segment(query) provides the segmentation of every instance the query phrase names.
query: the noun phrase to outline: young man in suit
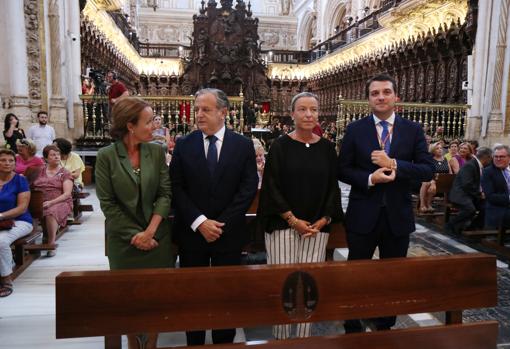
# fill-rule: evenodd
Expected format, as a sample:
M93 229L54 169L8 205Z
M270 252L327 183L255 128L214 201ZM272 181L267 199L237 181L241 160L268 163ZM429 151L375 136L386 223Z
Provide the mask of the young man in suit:
M485 196L486 205L485 208L485 227L491 229L498 229L501 225L510 229L510 147L506 145L498 145L493 148L493 163L484 169L481 181L482 188Z
M247 242L246 213L256 194L258 181L254 147L251 140L225 128L225 118L229 109L229 103L224 91L208 88L196 92L195 108L198 130L177 141L170 166L170 172L175 213L174 236L179 248L180 267L239 265L241 261L241 248ZM226 343L233 342L236 329L212 330L213 343ZM205 331L186 332L188 345L203 345L205 340Z
M448 197L449 201L455 205L459 210L457 215L451 217L445 226L445 232L452 234L460 234L464 228L468 226L477 211L482 209L482 204L483 194L481 190L481 174L485 166L489 165L492 159L492 153L491 149L484 147L480 147L473 158L467 162L462 167L457 174L453 183Z
M377 246L379 250L379 258L406 257L411 233L415 231L414 217L411 196L411 181L429 182L433 177L434 167L431 155L428 151L423 131L419 124L407 120L395 114L395 104L398 99L395 79L387 75L377 75L366 83L366 94L372 114L349 125L344 136L338 162L338 180L351 185L351 189L345 219L350 260L371 259ZM373 318L373 324L377 330L390 329L395 323L396 317ZM347 320L344 326L347 333L364 331L364 327L359 320Z

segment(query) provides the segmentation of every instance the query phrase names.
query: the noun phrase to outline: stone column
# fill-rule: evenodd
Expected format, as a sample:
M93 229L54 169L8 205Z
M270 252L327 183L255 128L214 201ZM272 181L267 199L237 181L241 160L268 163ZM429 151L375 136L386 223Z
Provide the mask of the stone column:
M63 45L63 35L60 22L62 17L59 4L61 0L50 0L48 3L47 14L48 12L48 32L49 36L47 41L49 50L48 77L51 86L50 93L50 103L49 110L50 122L55 129L56 133L59 137L66 136L67 132L67 122L66 99L62 94L64 89L62 88L63 82L62 76L63 70L63 51L65 48ZM66 94L70 92L66 90Z
M1 97L0 116L2 120L6 113L15 113L21 120L22 127L26 127L31 118L28 100L29 91L28 82L27 55L27 47L25 37L24 5L22 1L0 0L0 6L3 11L0 21L0 27L3 33L0 43L0 60L2 63L0 70L2 77L2 81L0 84L0 95Z
M79 98L81 91L81 63L80 18L80 11L78 1L63 1L65 24L64 28L65 34L64 36L65 40L64 50L65 48L64 73L65 79L64 87L67 92L67 118L69 130L69 137L76 139L83 135L83 112L81 100Z
M479 1L478 27L474 55L474 63L472 109L470 115L468 131L465 137L475 139L480 138L481 143L487 145L502 141L504 137L504 129L503 110L506 98L506 93L503 89L508 78L505 74L509 70L506 66L508 50L506 46L508 41L508 13L510 5L510 0Z

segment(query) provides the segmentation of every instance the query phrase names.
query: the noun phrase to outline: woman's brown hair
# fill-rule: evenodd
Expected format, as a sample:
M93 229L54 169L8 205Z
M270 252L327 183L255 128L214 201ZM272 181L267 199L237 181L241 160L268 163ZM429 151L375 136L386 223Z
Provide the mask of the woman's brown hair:
M3 155L7 155L12 156L16 161L16 155L13 151L9 149L1 148L0 151L0 156Z
M44 159L47 159L50 151L54 151L59 153L60 154L61 152L59 148L55 145L51 144L46 146L45 146L43 150L43 155Z
M152 106L141 98L126 96L119 99L114 105L112 111L112 125L110 130L110 134L113 139L118 140L122 139L129 131L127 127L128 123L136 124L142 111L146 108Z

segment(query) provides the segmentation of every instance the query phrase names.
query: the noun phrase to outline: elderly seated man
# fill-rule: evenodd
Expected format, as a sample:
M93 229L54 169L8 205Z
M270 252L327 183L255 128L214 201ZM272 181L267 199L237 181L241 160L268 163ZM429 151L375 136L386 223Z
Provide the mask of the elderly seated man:
M477 152L460 170L456 176L449 194L449 199L459 210L458 215L452 217L445 225L445 232L459 234L469 225L475 216L476 210L480 211L483 207L482 203L483 195L480 184L482 171L484 167L490 164L492 159L492 153L491 149L484 147L480 147Z
M484 169L481 183L486 200L485 227L489 229L496 229L502 226L510 229L510 147L506 145L497 145L494 147L493 162L491 165Z

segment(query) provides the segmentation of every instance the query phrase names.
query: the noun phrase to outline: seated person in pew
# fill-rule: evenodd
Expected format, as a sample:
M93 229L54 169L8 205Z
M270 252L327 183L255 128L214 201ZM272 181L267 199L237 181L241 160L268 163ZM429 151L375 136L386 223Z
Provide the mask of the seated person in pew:
M28 168L36 168L44 166L44 161L39 157L35 155L37 150L36 145L32 140L28 139L18 139L16 144L17 144L18 153L16 156L16 166L15 171L16 173L25 175Z
M506 145L496 145L493 149L493 163L485 168L482 176L481 183L485 197L485 227L488 229L497 229L501 227L510 228L510 170L509 166L510 162L510 147Z
M453 157L458 154L459 141L455 140L452 140L448 145L448 150L444 157L449 162L452 158Z
M171 243L170 225L168 219L170 208L170 184L168 168L165 162L165 151L160 145L148 143L152 140L153 122L153 111L149 104L137 97L123 97L116 102L112 110L112 126L110 132L115 142L107 147L102 148L98 153L96 163L96 181L97 195L106 220L105 231L107 239L107 248L110 270L144 268L166 268L174 266L174 258ZM147 333L145 334L127 334L129 348L152 348L156 347L157 333Z
M72 150L72 146L71 142L64 138L56 138L52 143L59 148L61 155L61 166L70 172L72 177L74 180L74 190L78 192L83 189L83 185L82 174L85 170L85 166L80 156L76 153L71 151Z
M436 186L435 179L430 180L432 181L422 183L420 191L420 206L419 211L422 213L433 212L434 210L432 207L432 201L436 193ZM435 174L444 173L452 173L450 166L446 160L443 155L443 148L440 142L436 142L429 146L429 152L432 154L435 167Z
M337 221L343 217L339 188L336 176L336 154L333 143L315 134L313 130L318 120L319 107L318 96L308 92L303 92L293 97L291 104L291 114L295 124L295 131L276 139L271 145L263 179L257 215L265 232L265 241L268 264L281 264L323 262L326 257L326 248L329 235L329 225L333 219ZM287 339L290 335L290 325L278 325L273 327L273 336L278 339ZM299 323L297 327L297 337L310 337L310 323Z
M483 194L481 190L481 176L483 168L490 164L492 159L492 152L490 148L482 147L478 149L477 154L462 167L456 176L449 194L448 199L458 210L458 214L451 217L449 221L445 223L445 232L452 234L460 234L470 224L474 217L476 212L482 209Z
M472 158L474 154L472 148L472 147L468 142L464 142L459 145L458 152L456 155L452 156L451 160L449 160L449 164L452 170L452 173L457 174L462 167Z
M11 277L13 260L10 245L16 240L28 234L32 231L32 218L28 210L28 206L30 199L30 190L27 180L22 176L14 172L15 166L15 153L7 149L0 149L0 297L5 297L10 295L13 291L13 281Z
M255 144L255 142L254 141L254 146L255 150L257 167L257 172L259 181L258 182L258 189L262 188L261 187L262 181L265 165L265 151L264 147L260 144Z
M68 215L73 211L72 195L73 183L73 179L69 171L61 166L60 149L54 145L47 145L43 150L43 155L46 162L46 166L42 167L39 172L37 177L33 183L33 189L43 192L43 215L46 228L48 244L54 246L58 228L66 226ZM56 255L56 250L49 250L46 256L51 257Z

